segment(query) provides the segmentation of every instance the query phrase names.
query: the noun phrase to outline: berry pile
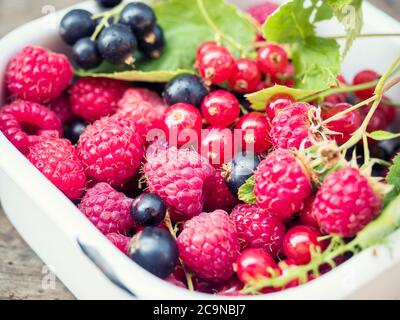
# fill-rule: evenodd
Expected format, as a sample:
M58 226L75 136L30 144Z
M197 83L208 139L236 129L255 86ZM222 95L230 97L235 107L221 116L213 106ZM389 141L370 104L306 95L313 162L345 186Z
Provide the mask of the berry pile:
M60 33L63 40L73 47L71 58L36 46L24 47L10 62L5 79L9 103L0 109L0 130L8 139L45 177L78 206L83 215L121 251L146 270L176 286L209 293L234 296L253 293L269 293L296 286L319 277L327 267L344 261L343 251L338 259L323 260L326 254L333 255L338 246L348 242L381 214L385 195L390 189L383 176L375 177L370 170L377 161L372 159L383 147L365 133L389 129L396 119L396 112L389 99L375 100L375 87L381 76L372 70L363 70L354 77L353 84L348 84L340 75L336 86L314 96L298 99L290 93L296 78L290 57L285 47L263 40L262 46L255 46L254 55L239 58L222 42L209 39L199 46L195 57L197 73L180 74L155 89L151 84L135 83L103 77L79 77L72 84L73 64L82 69L96 68L105 60L112 64L132 64L136 50L150 59L160 58L165 45L163 31L152 8L141 2L125 4L121 1L100 0L100 6L112 9L101 15L101 20L84 10L71 10L61 21ZM250 111L243 95L276 85L285 86L286 91L275 93L262 101L264 108ZM261 23L278 7L268 4L248 10L255 20ZM400 148L393 146L381 158L389 161ZM345 158L354 148L365 151L361 157Z

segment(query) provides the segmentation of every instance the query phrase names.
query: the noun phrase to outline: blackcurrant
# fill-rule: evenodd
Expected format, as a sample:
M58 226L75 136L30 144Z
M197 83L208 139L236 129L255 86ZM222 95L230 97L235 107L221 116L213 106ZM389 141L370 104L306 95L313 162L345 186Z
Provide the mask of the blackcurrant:
M116 65L124 63L130 64L133 55L137 47L137 42L135 37L129 27L122 24L115 24L105 28L101 33L97 41L97 45L101 56L109 62Z
M149 33L155 26L156 22L156 17L154 12L152 8L145 4L140 2L134 2L128 4L122 11L120 15L120 22L124 24L129 26L135 34L138 36Z
M62 38L67 44L71 45L75 44L78 40L82 38L91 36L95 29L96 25L95 21L92 18L92 14L85 10L79 9L75 9L66 14L62 19L60 25L60 29L59 31Z
M79 118L75 118L65 123L63 132L66 139L70 140L72 144L76 144L79 140L80 136L84 131L85 130L87 125L84 120L83 120Z
M135 262L149 272L161 278L165 278L174 271L178 262L179 256L178 248L175 240L169 232L163 229L159 228L146 227L143 231L136 235L132 241L128 250L128 256Z
M163 200L159 196L155 194L145 193L136 198L132 204L131 209L131 214L133 219L137 224L145 227L148 226L157 226L163 222L165 218L167 209L165 204Z
M97 3L102 7L106 8L110 8L114 7L118 5L123 1L121 0L97 0Z
M231 162L224 166L223 171L223 176L225 177L228 187L233 194L238 194L239 189L254 173L261 160L260 156L258 154L251 152L240 152L235 155Z
M72 59L76 66L80 68L86 69L86 70L95 68L99 66L102 62L102 58L98 50L96 43L88 37L81 39L74 45L72 53Z
M165 46L165 42L164 35L162 28L158 25L156 25L155 28L143 37L138 40L138 47L140 52L144 55L149 58L156 59L160 57L163 51Z
M166 87L163 93L163 97L165 101L168 105L173 105L181 102L190 104L200 108L202 102L209 92L208 88L205 85L200 78L194 75L190 74L184 74L176 77L169 82Z

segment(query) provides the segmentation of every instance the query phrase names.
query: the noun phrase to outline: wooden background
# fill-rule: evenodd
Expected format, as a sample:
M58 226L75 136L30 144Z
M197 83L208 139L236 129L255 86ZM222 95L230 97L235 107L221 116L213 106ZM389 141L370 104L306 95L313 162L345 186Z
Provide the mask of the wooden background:
M0 207L0 299L72 299L74 298L68 290L57 280L54 287L47 289L43 289L42 283L47 270L41 261L22 239L8 221ZM79 0L0 0L0 37L4 35L16 27L28 21L41 16L54 9L58 10L72 4L80 2ZM400 0L371 0L369 1L400 20Z

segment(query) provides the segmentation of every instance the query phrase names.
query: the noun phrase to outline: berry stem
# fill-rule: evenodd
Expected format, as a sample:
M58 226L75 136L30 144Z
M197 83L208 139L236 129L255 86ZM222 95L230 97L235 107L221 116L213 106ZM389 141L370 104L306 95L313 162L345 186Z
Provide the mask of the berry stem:
M95 41L103 29L104 28L108 26L108 20L113 17L119 17L119 15L123 9L126 5L125 1L122 1L119 5L112 9L108 11L102 12L98 14L93 16L92 19L95 20L99 18L102 18L101 22L98 24L91 38L92 41Z
M379 37L399 37L400 35L400 33L371 33L369 34L361 34L356 36L356 38L362 38ZM325 38L329 39L333 39L337 40L341 39L345 39L349 36L345 35L336 35L332 36L328 36Z
M205 7L203 0L197 0L197 4L199 9L207 23L219 37L227 42L233 47L237 50L243 55L245 51L243 46L235 41L233 38L223 33L218 27L212 20L209 15Z

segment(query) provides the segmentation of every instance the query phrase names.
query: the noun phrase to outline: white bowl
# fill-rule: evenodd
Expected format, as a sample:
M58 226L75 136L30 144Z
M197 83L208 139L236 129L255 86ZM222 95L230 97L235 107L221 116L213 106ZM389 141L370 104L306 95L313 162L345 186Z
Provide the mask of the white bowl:
M0 199L7 215L16 228L31 247L56 274L78 299L133 299L137 297L144 299L218 299L222 297L190 292L173 286L155 277L118 252L61 192L42 176L13 146L4 136L0 133ZM389 237L388 244L366 250L322 277L300 287L269 295L252 297L246 299L335 299L358 298L400 298L400 229ZM31 44L41 45L60 52L68 52L59 37L57 31L59 22L67 9L24 25L0 40L0 74L3 75L8 62L13 55L26 45ZM400 51L400 40L392 38L359 39L344 62L344 75L350 78L362 68L371 67L382 73ZM370 5L366 3L364 8L365 18L365 32L400 32L400 24L396 21ZM337 23L324 23L321 27L322 32L339 34L344 33ZM94 2L87 2L78 6L95 11ZM238 1L231 1L243 6L247 6L261 1ZM390 95L400 101L400 90L391 90ZM0 81L0 97L4 97L4 84L1 76ZM1 105L5 104L2 98Z

